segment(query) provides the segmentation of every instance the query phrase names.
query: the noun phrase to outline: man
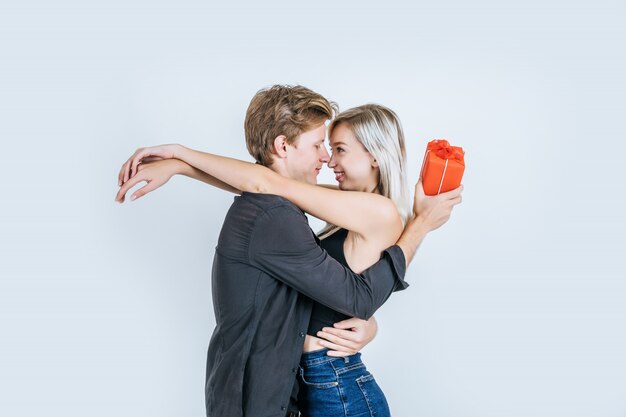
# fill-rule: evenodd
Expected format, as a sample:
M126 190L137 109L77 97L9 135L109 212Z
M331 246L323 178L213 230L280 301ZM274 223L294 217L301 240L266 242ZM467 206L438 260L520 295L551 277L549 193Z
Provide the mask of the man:
M212 285L216 327L210 342L207 356L206 407L207 416L244 416L249 417L298 415L294 398L297 387L295 377L311 312L312 299L351 316L367 319L382 305L392 292L409 286L404 280L406 266L426 233L434 228L417 217L411 220L398 244L386 250L380 261L361 274L355 274L330 257L319 245L319 241L309 226L303 212L289 201L279 196L250 193L243 193L232 205L225 219L216 250L212 274ZM320 168L330 159L324 144L325 122L333 117L334 107L322 96L304 87L275 86L258 92L250 103L245 120L246 143L249 151L256 161L289 178L315 184ZM120 171L120 184L124 183L116 199L122 201L127 190L139 181L146 180L150 183L134 195L143 195L168 181L149 180L150 176L133 175L138 171L137 164L146 157L176 158L176 152L187 152L185 160L201 159L200 152L175 147L137 151ZM188 175L226 189L230 188L214 178L187 171Z

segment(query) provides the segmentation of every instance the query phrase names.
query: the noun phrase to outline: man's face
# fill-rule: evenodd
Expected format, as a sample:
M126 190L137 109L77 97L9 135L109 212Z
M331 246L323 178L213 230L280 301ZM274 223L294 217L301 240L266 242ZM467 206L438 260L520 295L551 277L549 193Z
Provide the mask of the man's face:
M326 133L326 125L322 124L317 127L305 132L300 135L292 145L287 146L287 158L285 162L288 176L293 179L315 185L317 182L317 177L324 163L328 162L330 157L324 144Z

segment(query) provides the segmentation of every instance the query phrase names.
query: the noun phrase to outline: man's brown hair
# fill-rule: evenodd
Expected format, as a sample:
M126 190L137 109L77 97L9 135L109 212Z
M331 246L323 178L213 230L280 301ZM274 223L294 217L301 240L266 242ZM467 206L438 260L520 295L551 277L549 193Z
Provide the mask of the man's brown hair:
M281 135L285 135L288 144L293 144L299 135L318 126L327 120L333 118L338 109L335 103L329 101L321 95L303 86L276 85L258 91L252 99L247 110L244 126L246 143L249 152L257 162L265 166L270 166L273 161L272 157L275 138Z

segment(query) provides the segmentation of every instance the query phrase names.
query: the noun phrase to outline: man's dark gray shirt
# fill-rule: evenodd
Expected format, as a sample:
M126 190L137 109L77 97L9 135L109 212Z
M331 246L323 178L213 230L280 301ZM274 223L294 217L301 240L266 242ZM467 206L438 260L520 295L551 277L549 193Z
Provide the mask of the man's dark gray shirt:
M205 392L207 417L285 417L310 317L313 300L348 315L368 319L383 304L393 291L405 289L408 285L404 280L406 267L404 255L398 246L393 246L385 251L380 261L361 274L355 274L328 255L319 245L319 240L311 229L303 212L289 201L279 196L245 193L236 197L225 219L215 252L212 273L212 291L216 325L208 347Z

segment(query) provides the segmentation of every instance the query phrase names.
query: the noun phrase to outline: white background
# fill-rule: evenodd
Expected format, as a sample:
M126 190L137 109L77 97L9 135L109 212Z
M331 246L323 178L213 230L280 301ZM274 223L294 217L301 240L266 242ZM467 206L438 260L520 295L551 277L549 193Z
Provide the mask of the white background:
M0 136L2 143L0 222L0 406L1 416L203 416L206 350L214 322L210 293L210 270L217 237L232 196L181 176L173 179L164 188L135 202L114 203L119 167L137 147L170 142L249 160L243 140L243 119L248 102L258 89L276 83L303 84L338 102L343 109L371 101L387 105L401 116L407 139L410 181L415 182L427 141L444 137L467 152L463 199L446 225L427 236L408 272L409 290L394 296L378 313L380 335L364 352L364 359L384 390L395 416L460 417L626 417L626 294L624 164L626 69L626 9L620 1L431 2L419 3L346 1L229 3L119 0L114 1L0 2ZM333 182L328 171L320 179Z

